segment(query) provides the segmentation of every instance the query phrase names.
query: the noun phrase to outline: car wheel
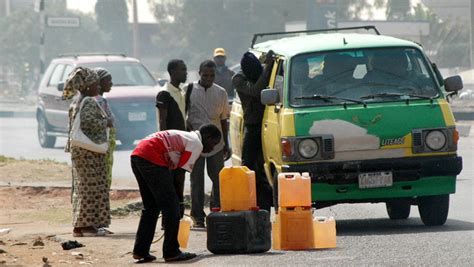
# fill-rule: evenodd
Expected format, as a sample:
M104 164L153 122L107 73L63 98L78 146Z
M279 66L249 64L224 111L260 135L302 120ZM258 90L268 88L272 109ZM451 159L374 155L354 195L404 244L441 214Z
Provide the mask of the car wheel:
M403 199L396 199L398 200L393 200L386 202L386 208L390 219L393 220L407 219L409 217L410 213L411 205L409 200Z
M38 122L37 129L37 133L39 142L42 148L53 148L55 144L56 140L56 136L48 136L48 124L45 118L42 114L39 114L37 120L37 124Z
M437 226L442 225L446 222L449 210L449 194L444 195L417 197L418 207L421 219L426 226Z
M279 207L278 190L278 173L275 169L272 174L272 179L273 185L272 183L273 195L273 201L275 212L276 214L278 211Z

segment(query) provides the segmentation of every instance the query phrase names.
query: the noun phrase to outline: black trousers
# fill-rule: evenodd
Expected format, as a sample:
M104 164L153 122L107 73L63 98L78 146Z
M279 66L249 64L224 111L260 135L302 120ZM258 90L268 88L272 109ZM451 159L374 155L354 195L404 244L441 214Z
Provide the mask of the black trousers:
M183 218L185 210L184 201L184 196L185 176L185 170L179 168L172 171L172 174L174 186L178 197L180 209L180 218Z
M176 192L180 204L180 218L183 218L185 210L184 199L184 195L185 175L185 170L179 168L171 171L171 174ZM164 229L166 217L164 216L163 215L162 222L162 226Z
M177 196L170 170L166 167L156 165L142 158L135 156L131 156L131 162L132 170L137 180L144 207L139 223L134 246L133 253L140 256L145 256L149 254L150 249L154 236L158 218L161 211L166 218L164 228L163 257L166 258L174 257L180 254L179 245L177 238L179 228L180 212L178 196Z
M264 163L262 147L261 136L261 124L255 125L244 125L244 136L242 152L242 165L246 166L251 170L255 171L256 179L257 201L257 205L262 209L266 210L270 213L270 209L273 203L273 195L272 188L269 183L266 177L264 169Z

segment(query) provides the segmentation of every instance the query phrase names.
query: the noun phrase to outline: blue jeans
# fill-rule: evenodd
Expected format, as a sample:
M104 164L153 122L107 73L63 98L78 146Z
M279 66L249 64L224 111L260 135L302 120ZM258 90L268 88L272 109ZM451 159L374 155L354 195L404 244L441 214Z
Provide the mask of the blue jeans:
M192 202L191 215L196 222L204 222L206 215L204 211L204 191L205 187L204 178L205 177L204 172L205 163L207 162L207 173L210 178L212 182L211 200L210 203L211 208L216 207L220 207L219 177L219 173L224 166L224 154L223 149L214 155L206 158L204 157L199 157L195 163L191 175L191 200Z
M142 158L135 156L131 156L131 162L132 170L137 180L144 208L141 215L135 241L133 252L136 255L144 257L148 255L153 240L158 218L161 211L166 218L164 227L163 258L169 258L174 257L180 254L179 245L177 238L179 229L180 213L179 201L177 196L171 171L166 167L156 165Z

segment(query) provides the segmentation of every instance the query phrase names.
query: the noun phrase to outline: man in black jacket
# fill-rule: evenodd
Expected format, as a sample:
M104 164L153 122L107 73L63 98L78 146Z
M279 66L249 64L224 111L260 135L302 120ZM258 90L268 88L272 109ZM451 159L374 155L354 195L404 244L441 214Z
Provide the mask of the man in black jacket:
M265 60L265 67L263 67L257 57L250 52L246 52L241 59L241 71L234 76L232 81L241 101L243 110L244 122L244 136L242 152L242 165L246 166L250 169L255 171L256 175L257 205L261 208L270 212L273 200L272 195L272 189L266 178L264 170L264 163L261 138L261 131L263 115L265 106L261 104L260 95L261 91L267 87L270 77L274 61L274 53L270 50L267 54Z

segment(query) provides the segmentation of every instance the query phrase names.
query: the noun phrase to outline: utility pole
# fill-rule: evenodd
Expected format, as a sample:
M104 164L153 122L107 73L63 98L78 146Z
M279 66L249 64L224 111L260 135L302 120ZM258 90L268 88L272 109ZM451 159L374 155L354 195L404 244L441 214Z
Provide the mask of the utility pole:
M45 14L44 10L45 6L45 0L37 0L39 1L39 5L38 9L40 17L40 22L39 20L40 28L40 45L39 50L40 66L39 71L40 69L40 75L44 74L45 68L45 45L44 47L45 39Z
M139 47L139 36L138 19L137 4L136 0L131 0L133 1L132 5L133 11L133 55L135 58L139 58L140 54Z
M11 8L10 0L6 0L5 3L5 16L9 16L11 11L10 8L11 10L10 6Z
M474 68L474 24L474 5L473 1L470 1L470 11L471 9L470 16L470 26L471 30L470 32L470 36L471 50L470 48L471 54L471 58L470 62L471 64L471 68Z

